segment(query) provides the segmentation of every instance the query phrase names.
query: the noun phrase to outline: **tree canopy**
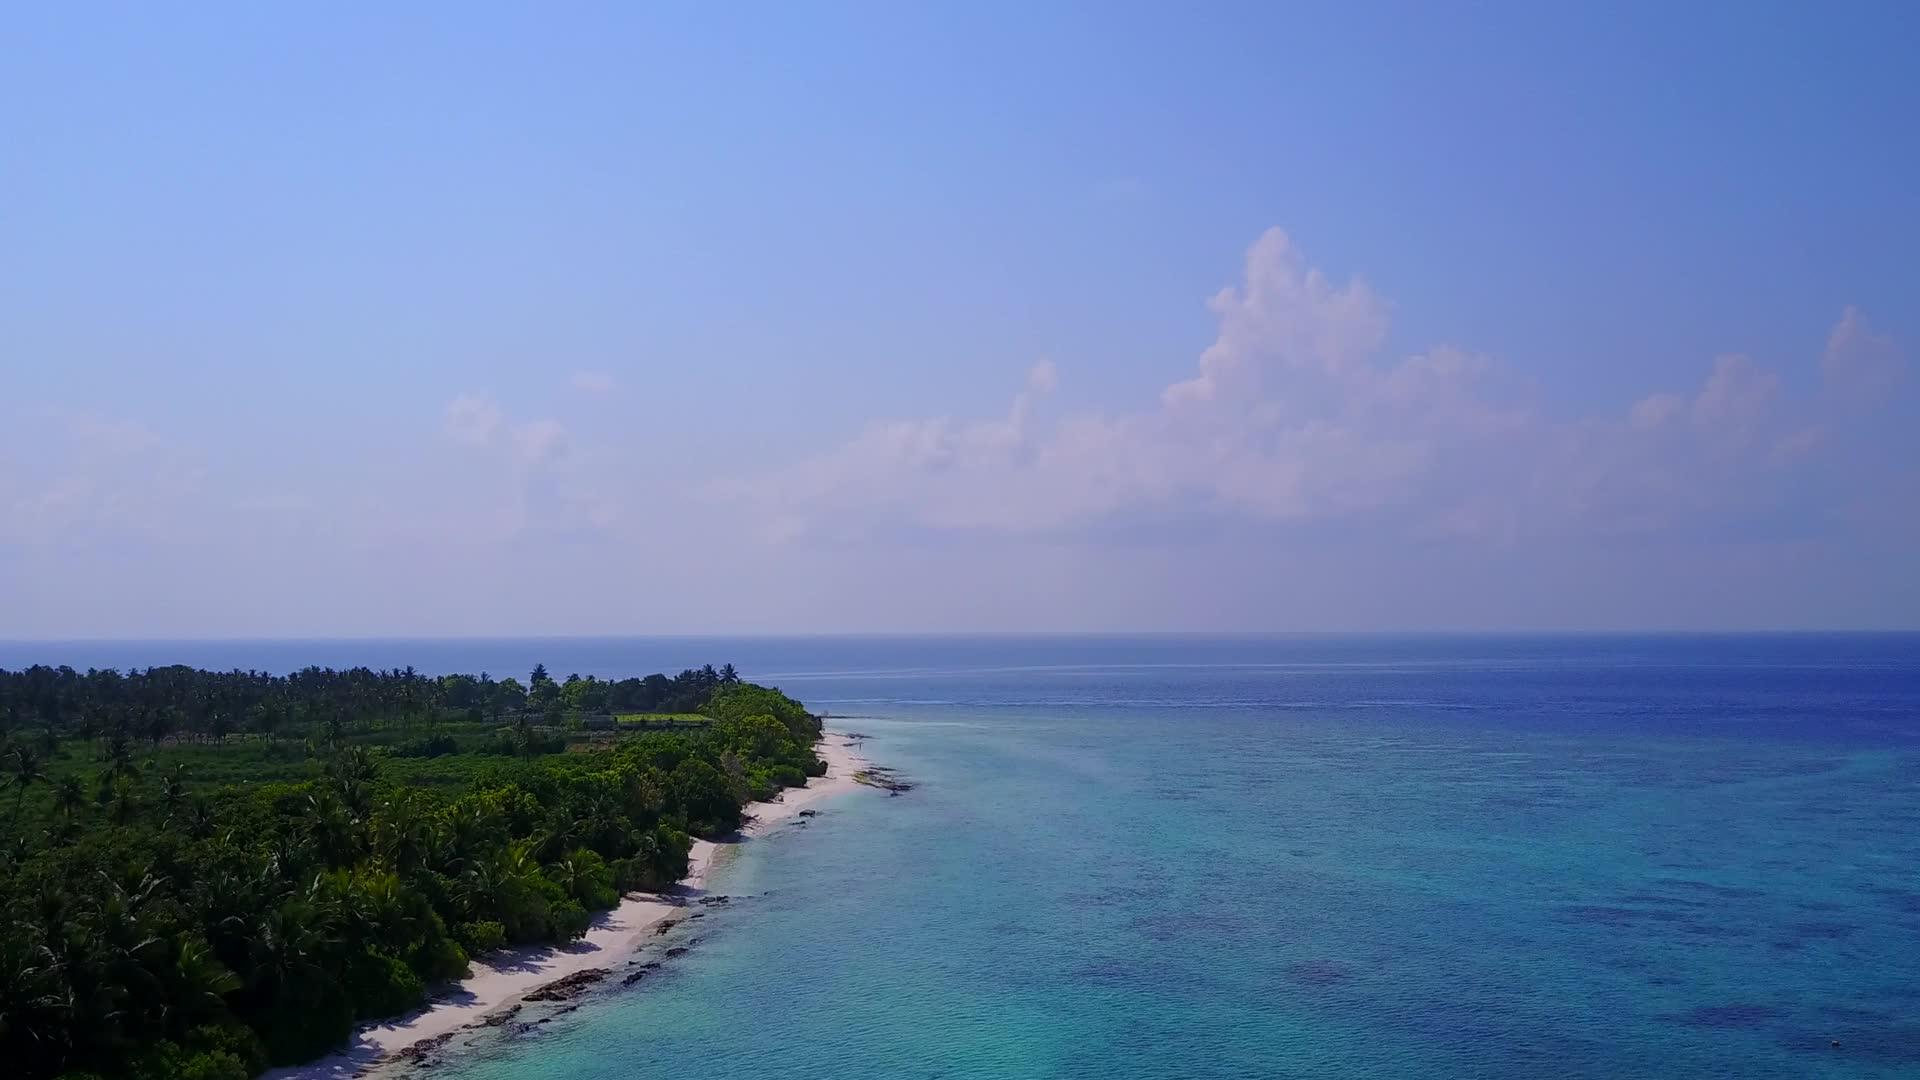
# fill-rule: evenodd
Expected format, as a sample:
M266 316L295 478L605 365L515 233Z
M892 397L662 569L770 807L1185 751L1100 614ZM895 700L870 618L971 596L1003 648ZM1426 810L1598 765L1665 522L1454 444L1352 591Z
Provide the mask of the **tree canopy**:
M779 691L743 683L730 666L611 681L533 671L525 688L512 678L310 668L287 676L168 667L126 673L37 667L0 676L0 1050L11 1077L245 1078L271 1065L306 1061L340 1044L356 1023L417 1007L432 984L464 975L470 958L511 945L571 941L625 891L661 888L685 874L691 838L736 829L745 803L819 774L819 721ZM672 729L590 734L567 723L578 714L623 709L702 714Z

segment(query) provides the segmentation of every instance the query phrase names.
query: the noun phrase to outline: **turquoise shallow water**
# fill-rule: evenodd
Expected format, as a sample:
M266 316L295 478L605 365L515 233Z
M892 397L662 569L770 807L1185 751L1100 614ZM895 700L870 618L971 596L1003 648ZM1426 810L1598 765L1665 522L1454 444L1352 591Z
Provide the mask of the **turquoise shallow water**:
M997 639L700 643L433 643L479 653L440 666L515 670L542 652L554 669L624 673L687 650L735 662L874 737L868 751L920 784L900 799L861 792L829 805L820 818L735 849L714 887L742 898L693 925L694 947L643 981L434 1071L468 1080L520 1077L1409 1077L1912 1077L1920 1068L1920 637L1439 639Z

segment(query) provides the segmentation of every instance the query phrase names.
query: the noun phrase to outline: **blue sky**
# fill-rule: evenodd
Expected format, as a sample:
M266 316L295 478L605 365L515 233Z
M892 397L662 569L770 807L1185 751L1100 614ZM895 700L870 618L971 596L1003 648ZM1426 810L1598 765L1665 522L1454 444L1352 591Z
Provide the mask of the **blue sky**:
M469 4L323 10L39 6L0 26L0 637L1103 629L1257 630L1899 627L1920 626L1920 409L1910 347L1920 339L1918 16L1906 5L1203 5L791 5L535 8Z

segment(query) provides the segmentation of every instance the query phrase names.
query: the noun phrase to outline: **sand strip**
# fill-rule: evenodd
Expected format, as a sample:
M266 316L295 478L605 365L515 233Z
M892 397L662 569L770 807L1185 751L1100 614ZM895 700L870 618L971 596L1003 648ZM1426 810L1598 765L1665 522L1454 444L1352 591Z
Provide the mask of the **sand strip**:
M478 1025L486 1016L519 1002L523 995L549 982L589 968L617 968L649 938L653 927L703 893L717 855L732 844L696 839L689 854L689 873L677 887L663 895L632 894L615 908L598 916L583 939L563 947L531 947L503 952L471 963L471 977L439 993L425 1008L399 1018L376 1022L355 1031L347 1048L308 1064L272 1070L263 1075L270 1080L334 1080L361 1075L391 1054L419 1042ZM776 802L748 804L750 819L740 835L749 839L823 800L859 787L852 774L869 763L846 744L846 736L829 731L815 750L828 766L825 776L810 779L804 788L784 790Z

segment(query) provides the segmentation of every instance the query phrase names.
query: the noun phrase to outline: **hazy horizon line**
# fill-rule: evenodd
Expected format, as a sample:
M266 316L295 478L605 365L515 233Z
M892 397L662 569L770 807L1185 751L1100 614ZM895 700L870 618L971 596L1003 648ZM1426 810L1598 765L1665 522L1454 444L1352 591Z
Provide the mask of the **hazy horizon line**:
M1643 628L1426 628L1343 630L1021 630L760 632L738 631L589 633L467 634L217 635L145 636L0 637L0 645L196 643L221 644L256 642L265 643L591 641L628 640L830 640L1031 639L1054 638L1105 639L1176 638L1201 639L1455 637L1675 637L1880 636L1920 635L1920 626L1911 627Z

